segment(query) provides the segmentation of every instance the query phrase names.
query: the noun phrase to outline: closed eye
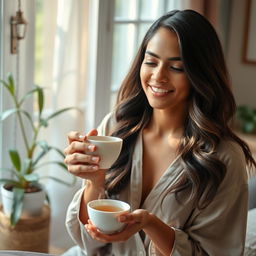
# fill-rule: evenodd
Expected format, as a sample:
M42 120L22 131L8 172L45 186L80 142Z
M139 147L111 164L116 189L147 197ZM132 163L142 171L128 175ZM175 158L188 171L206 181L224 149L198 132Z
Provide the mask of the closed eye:
M158 65L154 62L145 62L144 64L148 65L149 66L154 66Z
M172 66L170 66L170 69L178 72L182 72L185 70L183 68Z

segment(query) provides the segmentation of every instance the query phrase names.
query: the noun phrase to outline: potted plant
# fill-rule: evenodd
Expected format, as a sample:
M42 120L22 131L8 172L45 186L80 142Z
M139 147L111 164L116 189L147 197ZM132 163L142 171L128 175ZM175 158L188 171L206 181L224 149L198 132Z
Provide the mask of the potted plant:
M0 179L3 205L3 212L10 217L10 222L13 227L18 223L23 213L33 216L40 215L45 201L48 198L43 186L40 182L41 177L36 170L43 165L56 164L66 171L67 169L63 161L54 161L42 162L42 161L50 151L56 151L64 159L64 155L61 150L56 147L49 145L45 140L39 140L39 134L42 129L48 126L50 120L63 113L74 108L65 108L57 111L46 117L43 116L44 104L44 95L43 88L36 86L22 97L18 97L17 90L14 81L13 76L9 74L6 81L1 80L0 83L6 89L12 100L13 104L13 108L5 110L0 116L0 121L2 122L10 116L15 115L22 137L25 149L20 152L16 149L10 149L9 151L10 161L12 166L9 168L1 168L1 171L7 172L9 177ZM38 112L38 116L35 121L32 115L24 109L24 104L31 96L37 96ZM49 178L67 185L71 185L58 178L54 177L47 177ZM25 131L25 122L29 123L31 127L31 131ZM34 196L36 201L32 201Z
M236 117L237 117L239 127L242 132L248 134L255 133L256 131L256 109L253 108L248 106L249 105L242 105L237 107Z

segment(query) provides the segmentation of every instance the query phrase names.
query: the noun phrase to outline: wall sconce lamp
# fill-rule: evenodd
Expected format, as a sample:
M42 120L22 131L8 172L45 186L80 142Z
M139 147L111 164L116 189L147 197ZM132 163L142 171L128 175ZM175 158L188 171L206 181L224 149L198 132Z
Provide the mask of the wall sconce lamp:
M28 22L24 19L23 14L20 7L20 0L18 0L18 5L19 5L17 13L16 11L16 16L11 16L11 22L10 20L11 28L11 52L12 54L16 54L17 52L17 47L18 41L25 38L27 27Z

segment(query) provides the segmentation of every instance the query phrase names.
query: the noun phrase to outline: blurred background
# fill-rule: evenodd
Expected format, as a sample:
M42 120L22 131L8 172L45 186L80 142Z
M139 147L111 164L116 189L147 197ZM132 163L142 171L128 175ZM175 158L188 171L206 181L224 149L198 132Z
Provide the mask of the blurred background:
M245 105L253 109L256 108L256 0L128 0L0 0L0 79L5 79L8 72L12 72L21 94L36 84L45 88L45 114L49 114L59 108L75 106L80 111L71 111L55 119L51 125L40 136L63 149L67 146L66 134L71 130L77 130L83 133L97 126L102 118L110 111L115 101L116 93L125 75L147 29L153 21L164 13L173 9L194 9L206 16L216 29L221 40L232 82L234 94L238 105ZM75 192L80 186L80 181L70 188L52 181L45 182L52 203L51 230L51 252L63 252L73 245L66 231L64 223L66 210ZM11 120L0 125L0 158L1 166L7 166L9 162L7 155L7 149L13 146L19 147L19 138L15 121ZM24 17L28 23L24 39L18 41L16 53L11 53L10 32L10 17L15 14L20 5ZM0 88L0 112L8 108L10 103L4 91ZM61 174L56 167L52 167L40 171L57 177ZM38 115L36 99L27 106L28 111L34 115ZM250 137L249 143L254 147L255 137ZM68 181L71 177L67 174L62 177ZM48 156L54 160L55 155Z

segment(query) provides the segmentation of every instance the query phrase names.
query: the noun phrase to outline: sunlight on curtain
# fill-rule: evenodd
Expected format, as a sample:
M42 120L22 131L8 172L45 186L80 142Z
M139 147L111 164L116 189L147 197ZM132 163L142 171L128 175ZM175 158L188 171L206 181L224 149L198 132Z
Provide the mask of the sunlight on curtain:
M41 20L39 30L36 30L36 70L35 83L45 88L45 114L49 114L61 108L68 107L78 107L80 111L74 110L67 112L50 123L49 127L45 132L41 134L42 139L46 139L51 143L61 148L65 147L67 143L66 136L70 130L78 130L83 131L84 120L85 94L87 44L87 15L85 15L88 8L86 1L58 0L46 0L38 2L42 5L37 8L41 8ZM38 106L35 103L35 108Z
M79 130L83 133L84 119L86 79L87 47L87 35L88 1L72 0L37 0L37 5L38 11L37 15L36 40L36 58L35 83L45 88L45 105L46 109L45 114L49 114L61 108L68 107L77 107L81 111L73 110L61 115L51 122L45 132L41 133L41 139L46 139L51 144L63 150L67 145L67 133L71 130ZM63 247L63 243L68 248L72 242L68 243L69 237L64 226L66 209L74 194L80 185L78 181L74 187L68 187L51 180L46 182L46 186L52 203L52 214L51 237L52 245ZM48 166L46 170L40 170L41 174L46 174L63 179L66 181L71 181L72 177L57 166ZM57 155L52 153L49 160L56 160Z

